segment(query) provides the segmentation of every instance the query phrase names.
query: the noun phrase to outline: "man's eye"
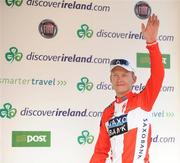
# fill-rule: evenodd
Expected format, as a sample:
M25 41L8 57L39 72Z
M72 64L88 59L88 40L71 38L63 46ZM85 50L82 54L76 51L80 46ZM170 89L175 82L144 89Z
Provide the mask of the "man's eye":
M116 74L112 75L115 77L118 77L118 75Z
M126 77L128 75L126 74L122 74L123 77Z

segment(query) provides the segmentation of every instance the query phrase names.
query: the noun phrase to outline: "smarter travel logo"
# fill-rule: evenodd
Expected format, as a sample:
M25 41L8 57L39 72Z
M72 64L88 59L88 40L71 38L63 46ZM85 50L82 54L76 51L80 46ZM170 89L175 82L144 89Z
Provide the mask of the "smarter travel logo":
M80 145L91 144L92 144L94 140L94 136L90 134L91 133L87 130L83 130L81 133L81 135L77 137L77 141Z
M9 119L14 118L17 112L17 108L16 110L12 105L13 104L7 103L5 103L2 107L1 109L0 107L0 118L8 118Z
M11 63L14 61L18 61L17 62L21 61L21 60L23 57L22 51L21 53L16 47L12 47L8 49L10 50L7 52L6 51L5 58L6 60Z
M6 5L10 7L14 7L14 5L18 7L20 7L22 5L23 1L24 0L5 0Z
M155 118L174 118L175 117L175 113L172 111L160 110L162 111L153 111L151 114L152 117Z
M39 86L43 87L41 86L56 87L62 87L67 85L67 81L54 78L50 79L42 79L38 78L40 79L34 78L9 78L3 77L5 78L0 78L0 85L19 85L26 86L30 85L35 86Z
M51 132L49 131L12 131L12 147L50 147L51 145Z

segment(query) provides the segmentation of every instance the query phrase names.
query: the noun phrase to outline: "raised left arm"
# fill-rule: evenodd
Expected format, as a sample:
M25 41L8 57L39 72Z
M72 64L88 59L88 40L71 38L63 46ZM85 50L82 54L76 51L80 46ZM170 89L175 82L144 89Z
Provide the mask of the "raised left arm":
M157 42L157 38L159 26L159 21L156 15L154 13L153 15L149 17L146 27L143 23L142 26L142 32L145 39L147 43L147 46L146 46L149 51L151 68L151 74L149 79L144 90L138 95L138 102L144 110L149 111L151 110L154 103L160 91L164 77L164 66L162 62L162 56Z
M154 13L153 15L149 17L146 27L142 22L141 27L141 28L143 36L145 39L147 43L154 43L152 42L156 41L158 33L159 26L159 22L158 18Z

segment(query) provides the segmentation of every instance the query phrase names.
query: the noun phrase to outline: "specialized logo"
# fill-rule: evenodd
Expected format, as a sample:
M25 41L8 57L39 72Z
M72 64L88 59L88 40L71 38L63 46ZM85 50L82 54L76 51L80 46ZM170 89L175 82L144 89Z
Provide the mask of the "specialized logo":
M127 132L128 132L127 118L127 114L122 115L117 117L115 117L107 122L107 126L109 135L111 138L114 136L126 133Z
M90 135L89 131L88 130L84 130L80 133L83 135L78 136L77 140L79 144L84 145L87 143L88 144L92 144L94 140L94 136Z
M10 119L14 117L15 117L15 116L17 112L18 111L14 108L12 106L10 103L5 103L1 109L0 107L0 118L6 118Z
M90 91L91 91L93 87L93 83L89 81L90 80L86 77L82 77L80 82L77 83L77 89L80 91L84 92L85 90Z
M147 53L137 53L137 67L149 68L150 66L150 61L149 54ZM164 68L169 69L170 69L170 54L162 54L162 61L164 65Z
M58 31L57 25L52 21L52 20L46 19L44 20L40 23L38 28L39 30L39 32L41 35L42 36L45 38L47 38L47 39L55 37Z
M90 38L93 36L93 30L89 29L89 26L87 24L83 24L82 26L81 24L81 27L77 32L78 37L84 39L85 37Z
M149 17L151 14L151 8L148 3L143 1L139 1L138 4L137 2L134 8L134 11L137 17L141 19L145 19Z
M48 131L12 131L12 147L50 147L51 141L51 133Z
M22 5L23 1L24 0L5 0L5 1L7 5L7 6L12 7L15 5L18 7Z
M5 56L5 57L7 61L12 63L14 60L19 61L17 62L21 61L21 60L23 56L24 55L20 52L18 50L16 47L12 47L8 50L10 51L6 53Z

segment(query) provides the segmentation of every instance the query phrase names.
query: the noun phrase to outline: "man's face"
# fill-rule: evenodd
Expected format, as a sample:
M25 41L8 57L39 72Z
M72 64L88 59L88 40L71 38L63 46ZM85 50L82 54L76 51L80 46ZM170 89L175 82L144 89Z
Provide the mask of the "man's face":
M114 90L115 90L117 96L119 97L123 96L130 91L131 91L132 87L132 86L136 81L136 77L133 72L130 72L125 69L121 67L117 66L118 67L113 68L111 72L110 79L111 82Z

